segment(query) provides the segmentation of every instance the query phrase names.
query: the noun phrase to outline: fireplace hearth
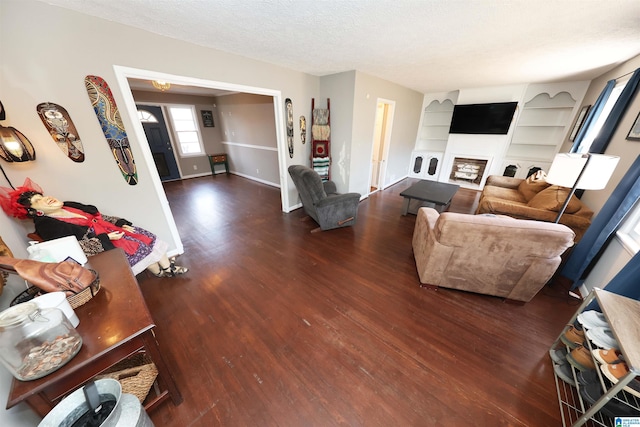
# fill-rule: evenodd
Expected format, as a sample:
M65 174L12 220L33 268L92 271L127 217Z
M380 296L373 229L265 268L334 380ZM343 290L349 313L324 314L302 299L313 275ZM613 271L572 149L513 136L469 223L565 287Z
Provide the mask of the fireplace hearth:
M449 177L449 181L454 182L471 184L476 185L480 185L486 168L488 163L488 159L482 159L462 157L454 157L451 171Z

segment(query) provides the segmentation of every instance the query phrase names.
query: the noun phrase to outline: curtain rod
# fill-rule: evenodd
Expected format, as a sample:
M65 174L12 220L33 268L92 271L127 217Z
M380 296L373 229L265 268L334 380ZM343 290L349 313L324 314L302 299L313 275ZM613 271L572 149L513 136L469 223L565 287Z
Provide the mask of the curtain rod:
M627 73L615 78L614 80L618 80L622 78L627 76L628 75L635 73L638 69L631 71Z

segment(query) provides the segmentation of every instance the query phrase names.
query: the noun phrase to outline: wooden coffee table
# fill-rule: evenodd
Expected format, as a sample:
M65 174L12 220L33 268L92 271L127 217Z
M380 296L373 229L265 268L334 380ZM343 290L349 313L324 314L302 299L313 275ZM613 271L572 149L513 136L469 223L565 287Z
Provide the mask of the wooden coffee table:
M402 215L408 215L406 213L417 214L418 209L426 203L434 204L434 208L440 212L444 211L450 204L452 199L459 187L459 185L436 182L437 181L421 180L399 194L404 198L402 210ZM412 200L419 201L412 207L410 206Z

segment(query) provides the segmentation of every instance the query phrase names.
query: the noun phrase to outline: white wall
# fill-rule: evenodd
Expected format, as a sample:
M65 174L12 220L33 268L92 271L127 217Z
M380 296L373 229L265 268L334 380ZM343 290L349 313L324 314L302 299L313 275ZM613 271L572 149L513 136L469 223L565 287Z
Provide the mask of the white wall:
M140 124L122 107L126 98L118 85L114 65L268 89L281 92L283 97L289 97L306 112L308 101L318 93L319 78L303 73L171 39L31 0L3 1L0 5L0 37L3 41L3 56L12 60L0 63L0 85L7 119L3 124L14 126L28 136L36 148L37 161L24 164L2 164L12 182L17 187L29 176L40 184L45 192L64 200L73 200L97 205L103 212L122 216L156 233L175 249L181 244L172 237L172 217L148 214L161 212L167 205L166 198L155 190L160 178L144 164L146 144L142 145L133 129ZM99 75L109 83L120 109L138 167L139 185L127 185L116 167L89 101L83 82L85 75ZM45 101L55 102L66 108L75 124L85 147L86 159L84 163L74 163L65 157L54 143L36 114L35 105ZM17 254L24 253L25 233L33 229L29 220L21 223L2 214L0 218L3 238ZM308 145L302 146L296 133L296 155L289 163L308 163ZM292 202L297 201L297 192L291 183L288 194ZM44 44L43 36L57 42Z
M383 188L407 177L408 173L408 160L414 147L420 119L423 94L403 87L391 82L360 72L355 72L355 86L353 94L353 129L352 129L349 189L362 194L369 194L371 162L373 147L377 102L379 98L394 102L395 106L386 172Z
M640 96L636 95L623 117L606 150L605 154L620 156L620 160L617 167L605 189L596 191L585 191L581 200L597 213L602 207L631 165L640 154L640 142L625 139L640 111ZM602 255L585 280L585 292L589 292L594 287L603 288L620 270L633 255L622 243L619 239L614 238ZM611 71L593 80L581 105L593 105L608 80L614 79L632 72L640 66L640 55L628 61ZM571 146L571 142L566 141L560 152L567 152Z
M121 216L156 233L175 249L181 244L172 237L172 219L159 214L167 204L164 194L157 194L154 182L160 179L143 162L145 148L132 130L141 124L122 107L126 99L118 83L114 69L116 65L208 80L269 89L291 98L307 112L310 99L318 96L319 78L314 76L230 54L189 44L31 0L1 0L0 5L0 37L4 61L0 61L0 83L2 102L8 114L4 126L14 126L25 134L34 144L37 154L36 162L2 165L14 185L20 185L29 176L42 186L45 192L64 200L73 200L97 205L103 212ZM137 164L140 183L134 187L126 184L116 166L89 101L83 82L86 75L102 76L110 85L121 112ZM84 163L73 163L57 148L36 113L36 105L46 101L57 103L66 108L75 124L85 147L86 159ZM34 229L30 221L20 222L0 212L0 228L2 237L17 257L26 257L26 232ZM302 146L296 133L296 157L290 163L308 163L308 145ZM5 394L9 386L8 377L0 380L0 390ZM19 425L11 421L4 422L5 411L0 408L0 425ZM289 190L289 199L297 202L297 193L292 184ZM0 176L0 185L5 186L4 178Z
M262 95L241 93L217 97L217 105L223 137L224 151L228 153L229 162L234 173L275 186L280 186L278 166L276 132L274 118L273 98ZM298 118L294 116L294 135L299 132Z
M355 70L322 77L320 81L320 96L315 98L315 107L320 109L327 108L327 99L330 99L331 150L332 163L331 168L331 180L335 182L338 192L358 191L350 185L352 133L354 117L353 112L353 95L355 83ZM309 120L307 129L311 130L311 120Z
M606 154L621 156L618 165L605 189L597 191L586 191L581 200L597 213L640 153L640 142L627 140L626 137L640 111L640 96L636 96L627 110L611 140L606 150ZM593 80L583 100L582 105L593 105L608 80L614 79L632 72L640 66L640 55L614 69ZM567 139L561 148L560 152L568 152L572 144Z

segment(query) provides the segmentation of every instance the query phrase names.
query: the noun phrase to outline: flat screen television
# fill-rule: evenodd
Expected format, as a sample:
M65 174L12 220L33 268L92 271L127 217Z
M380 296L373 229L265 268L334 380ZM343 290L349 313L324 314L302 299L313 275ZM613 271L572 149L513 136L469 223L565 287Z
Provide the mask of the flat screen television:
M453 134L507 134L514 114L517 106L517 102L505 102L501 103L470 104L460 105L455 105L449 132Z

